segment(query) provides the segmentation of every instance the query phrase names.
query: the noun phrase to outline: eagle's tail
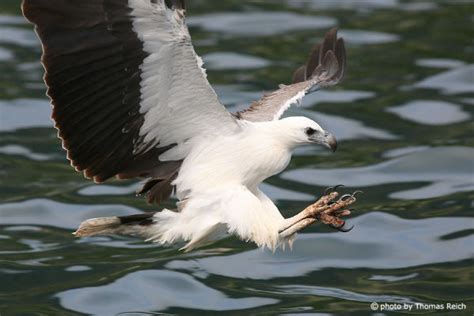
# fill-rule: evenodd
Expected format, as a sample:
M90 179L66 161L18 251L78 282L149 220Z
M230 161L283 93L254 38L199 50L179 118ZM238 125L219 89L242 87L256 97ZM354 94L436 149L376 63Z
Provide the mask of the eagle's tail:
M208 218L204 216L193 220L193 216L187 217L182 213L165 209L161 211L145 213L126 216L117 216L93 218L83 221L78 228L73 234L77 237L83 237L103 235L128 235L137 236L162 245L185 244L180 250L189 251L220 239L227 236L227 225L216 222L210 222Z
M156 212L150 212L148 213L138 214L126 216L117 216L93 218L83 221L78 228L73 234L78 237L82 237L102 235L111 235L115 234L126 235L131 235L146 236L148 231L147 226L153 225L153 217Z

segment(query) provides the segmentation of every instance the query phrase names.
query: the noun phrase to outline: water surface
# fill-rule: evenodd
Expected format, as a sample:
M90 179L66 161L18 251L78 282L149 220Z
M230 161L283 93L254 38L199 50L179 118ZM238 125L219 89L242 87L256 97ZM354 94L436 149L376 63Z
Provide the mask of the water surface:
M208 65L208 74L222 101L232 110L240 109L281 83L288 83L293 70L304 60L311 45L320 39L328 28L338 26L347 43L348 75L340 86L308 96L299 108L292 108L288 114L308 116L336 135L340 144L336 155L311 147L299 148L287 171L268 180L262 187L287 217L294 214L313 201L327 186L343 183L348 191L361 188L364 192L350 221L356 228L346 235L316 224L300 234L291 251L263 251L232 237L186 255L176 249L161 248L133 238L107 237L76 239L70 234L82 220L95 216L124 215L156 209L133 195L139 183L111 181L102 185L93 185L70 167L53 129L39 61L40 46L31 26L20 16L19 0L3 0L0 4L0 315L87 315L210 314L222 312L239 315L369 315L371 302L444 304L448 302L464 302L470 310L450 313L454 315L472 315L474 308L472 271L474 246L472 210L474 193L473 137L474 71L473 19L474 5L468 1L339 0L243 1L189 1L189 22L197 51Z

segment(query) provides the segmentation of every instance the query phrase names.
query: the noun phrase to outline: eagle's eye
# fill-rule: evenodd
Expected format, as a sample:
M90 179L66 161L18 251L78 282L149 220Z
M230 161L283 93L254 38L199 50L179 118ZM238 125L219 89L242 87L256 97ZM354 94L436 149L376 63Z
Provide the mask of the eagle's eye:
M314 129L309 127L305 129L305 132L307 136L311 136L317 131Z

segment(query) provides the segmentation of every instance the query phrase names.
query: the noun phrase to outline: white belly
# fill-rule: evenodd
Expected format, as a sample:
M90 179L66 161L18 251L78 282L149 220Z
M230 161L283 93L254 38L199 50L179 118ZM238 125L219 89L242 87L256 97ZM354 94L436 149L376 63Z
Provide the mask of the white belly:
M175 242L188 242L183 249L189 250L207 243L227 236L233 234L245 241L251 240L261 247L266 247L273 250L287 240L280 240L278 231L284 219L274 204L261 192L257 189L252 192L243 186L223 186L218 189L210 190L206 193L197 195L188 199L183 209L179 213L167 210L155 213L156 224L150 229L150 240L163 244L171 244Z

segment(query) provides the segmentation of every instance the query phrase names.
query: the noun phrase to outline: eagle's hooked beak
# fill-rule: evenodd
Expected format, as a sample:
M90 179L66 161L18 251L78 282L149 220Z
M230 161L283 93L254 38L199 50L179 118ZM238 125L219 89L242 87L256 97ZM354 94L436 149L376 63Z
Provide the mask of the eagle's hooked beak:
M317 135L313 135L315 136L312 140L317 144L321 145L329 149L333 152L335 152L337 148L337 141L335 137L330 133L326 131L324 133Z

